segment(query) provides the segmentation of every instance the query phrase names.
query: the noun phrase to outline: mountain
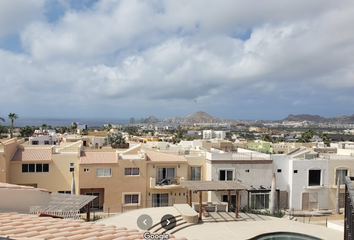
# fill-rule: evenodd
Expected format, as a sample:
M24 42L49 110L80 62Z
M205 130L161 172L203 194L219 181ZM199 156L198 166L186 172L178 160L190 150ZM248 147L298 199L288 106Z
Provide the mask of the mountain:
M173 118L166 118L162 121L164 122L169 123L231 123L229 124L234 123L233 121L225 119L221 119L213 117L210 115L202 111L198 111L184 118L177 117Z
M304 121L321 122L325 122L329 121L325 118L318 115L314 115L304 114L296 115L290 114L289 116L282 120L283 121L293 121L300 122Z
M335 117L330 118L326 118L318 115L302 114L298 115L293 115L291 114L282 120L280 121L297 121L295 122L309 121L319 123L340 123L349 124L354 123L354 114L350 116L343 115Z

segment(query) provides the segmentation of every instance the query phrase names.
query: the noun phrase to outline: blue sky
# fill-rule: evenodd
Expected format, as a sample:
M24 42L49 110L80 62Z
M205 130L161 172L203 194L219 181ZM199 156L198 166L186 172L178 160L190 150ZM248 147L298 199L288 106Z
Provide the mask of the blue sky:
M351 27L354 20L354 4L350 1L283 1L191 0L168 1L150 0L95 0L79 1L57 0L0 1L0 116L5 117L12 111L23 117L46 117L139 118L153 115L159 118L184 117L200 110L204 111L215 117L230 119L282 119L291 114L315 114L327 117L354 114L354 32Z

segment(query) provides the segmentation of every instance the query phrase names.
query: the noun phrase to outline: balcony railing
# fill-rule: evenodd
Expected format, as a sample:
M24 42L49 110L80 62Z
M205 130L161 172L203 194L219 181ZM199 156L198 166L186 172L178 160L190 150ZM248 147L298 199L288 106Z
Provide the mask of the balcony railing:
M180 188L184 187L179 183L185 179L182 177L180 178L175 178L172 180L165 179L160 181L161 182L156 181L156 178L150 178L150 188L161 189L171 189Z

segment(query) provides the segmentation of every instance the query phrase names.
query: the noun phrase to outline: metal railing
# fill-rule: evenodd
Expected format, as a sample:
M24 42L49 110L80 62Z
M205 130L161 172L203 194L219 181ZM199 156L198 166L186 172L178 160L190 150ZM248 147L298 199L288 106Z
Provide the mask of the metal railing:
M351 177L347 176L345 180L345 205L344 226L344 240L354 240L354 186L352 181L354 181L354 177Z

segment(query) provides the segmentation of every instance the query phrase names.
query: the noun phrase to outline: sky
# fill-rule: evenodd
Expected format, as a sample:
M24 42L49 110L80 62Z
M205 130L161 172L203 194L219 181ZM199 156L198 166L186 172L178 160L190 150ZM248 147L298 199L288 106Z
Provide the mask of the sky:
M340 1L318 0L281 1L197 0L102 0L98 1L88 0L77 1L63 0L13 0L0 2L0 117L7 118L9 113L15 113L20 117L30 117L137 118L153 116L160 118L185 117L197 111L203 111L215 117L229 119L255 120L259 119L272 120L282 119L291 114L311 114L329 117L354 114L354 2L346 0Z

